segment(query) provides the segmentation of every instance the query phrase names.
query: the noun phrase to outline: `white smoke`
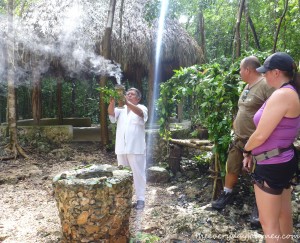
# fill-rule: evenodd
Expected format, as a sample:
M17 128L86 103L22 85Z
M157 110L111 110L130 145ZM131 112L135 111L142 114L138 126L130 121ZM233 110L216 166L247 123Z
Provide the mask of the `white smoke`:
M29 9L22 19L14 17L14 35L16 51L16 72L18 79L25 80L27 76L31 75L33 68L43 74L47 72L53 61L60 63L68 76L74 77L79 76L83 73L92 73L96 75L115 76L117 80L121 80L121 70L120 65L104 58L96 53L96 46L101 34L105 29L98 24L103 22L107 16L103 16L107 9L107 4L101 3L95 8L95 1L82 0L57 1L52 1L46 1ZM4 14L0 19L0 82L5 81L6 61L4 53L6 46L6 28L7 18Z

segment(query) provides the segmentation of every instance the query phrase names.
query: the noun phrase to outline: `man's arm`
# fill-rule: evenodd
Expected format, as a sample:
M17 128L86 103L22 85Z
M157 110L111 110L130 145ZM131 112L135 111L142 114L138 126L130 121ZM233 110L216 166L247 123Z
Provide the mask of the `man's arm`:
M115 105L115 99L114 98L110 98L110 102L108 108L108 113L109 115L114 117L115 115L114 111Z
M128 108L134 112L136 114L142 118L144 118L144 115L143 110L136 105L135 105L126 99L125 98L125 102Z

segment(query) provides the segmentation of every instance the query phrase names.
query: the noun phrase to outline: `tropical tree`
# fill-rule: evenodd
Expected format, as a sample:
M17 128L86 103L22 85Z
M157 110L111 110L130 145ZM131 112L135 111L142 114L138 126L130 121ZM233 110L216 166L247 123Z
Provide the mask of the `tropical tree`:
M240 25L244 8L245 6L245 0L241 0L240 5L238 11L236 24L235 29L235 40L234 38L235 45L235 49L232 50L236 52L235 53L234 58L239 57L240 57L241 53L241 42L240 29Z
M108 15L105 31L104 37L102 43L102 54L106 59L110 60L111 58L111 37L113 24L114 16L115 12L116 0L110 0ZM104 146L108 145L109 141L108 133L107 118L107 108L103 95L104 95L102 91L100 91L100 114L101 136L101 142L103 146ZM100 88L105 88L105 86L107 82L107 77L103 75L100 79Z
M37 55L33 55L33 61L32 80L32 115L34 123L34 124L38 125L40 124L40 120L42 117L42 108L41 103L42 105L41 98L41 74L39 70L39 58Z
M8 124L10 140L7 147L12 153L15 159L19 154L25 157L28 157L24 151L18 143L17 129L16 116L16 104L15 81L15 65L16 67L15 58L15 51L14 28L13 24L14 20L14 0L9 0L7 4L7 44L6 42L7 50L7 73L8 93L7 97L8 115Z
M286 13L288 9L288 0L285 0L284 3L284 7L282 15L280 17L276 31L274 39L273 52L273 54L276 50L277 43L278 37L280 30L283 19L284 20Z
M205 25L204 10L205 7L201 0L200 2L199 0L199 6L197 18L197 26L196 30L195 35L196 40L200 46L203 52L204 56L204 60L206 61L206 47L205 30Z
M247 0L232 1L210 0L175 0L170 3L169 17L179 20L189 33L194 36L206 55L206 61L211 62L217 61L221 63L224 58L234 58L239 56L238 53L246 50L255 49L262 51L276 51L280 50L290 52L296 59L300 57L297 47L300 34L297 30L300 26L300 21L299 0L282 1L274 0L255 0L251 1ZM145 18L154 18L158 16L158 0L152 0L148 5L148 11Z

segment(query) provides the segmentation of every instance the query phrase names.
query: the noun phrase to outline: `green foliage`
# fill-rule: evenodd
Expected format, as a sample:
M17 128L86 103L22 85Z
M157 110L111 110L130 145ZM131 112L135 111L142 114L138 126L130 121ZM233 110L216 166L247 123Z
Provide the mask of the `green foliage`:
M90 117L93 124L99 123L99 100L100 96L99 91L103 90L103 98L107 104L110 97L114 97L116 100L119 96L115 90L113 82L109 80L105 88L101 89L100 90L98 82L95 78L90 80L74 80L70 81L66 80L62 83L62 107L63 117ZM46 77L41 82L42 100L42 118L52 118L57 117L57 79L50 77ZM30 80L29 80L16 88L18 110L18 119L32 119L31 89L27 86L30 86ZM0 102L3 106L0 106L0 122L6 122L6 116L7 88L7 83L1 81L0 86ZM113 127L113 132L116 130Z
M180 20L182 16L187 20L181 24L192 37L198 36L199 12L203 13L205 29L205 43L206 49L205 51L207 59L212 63L216 60L219 62L222 57L231 58L233 52L234 46L233 42L235 33L236 18L240 1L200 0L175 0L169 1L168 18ZM274 37L277 26L284 9L285 1L271 0L254 0L252 1L247 1L247 5L248 15L251 19L259 40L261 51L272 50L274 43ZM297 60L300 56L298 49L300 34L299 30L300 26L300 13L299 9L300 5L298 0L290 0L288 3L288 9L285 17L282 23L277 44L277 51L287 51ZM254 36L244 11L240 25L241 43L241 49L245 51L253 48L258 49L255 42ZM155 19L159 17L160 4L161 0L151 0L147 2L145 10L145 18L150 24Z
M239 62L232 65L227 71L221 68L219 64L204 65L200 66L196 65L191 67L175 70L175 75L169 80L161 85L160 96L158 100L158 108L160 120L160 135L166 138L170 137L168 119L176 109L176 105L183 101L185 109L192 121L192 125L201 125L208 129L209 139L215 143L215 152L220 154L221 161L225 162L227 147L231 140L231 131L234 113L236 112L239 93L243 85L240 81L238 72L239 68Z
M5 2L0 1L0 14L3 13L5 13L6 9L6 7L4 3Z
M208 130L209 138L215 145L215 152L220 155L221 162L225 163L227 155L227 149L232 137L232 128L233 118L237 112L237 105L239 96L245 84L240 78L239 71L241 61L245 56L256 55L262 63L270 53L258 52L254 50L247 51L249 52L244 52L242 57L230 65L228 65L229 61L224 59L225 66L221 69L221 65L216 63L201 65L203 66L195 65L187 68L183 68L174 71L175 75L165 83L161 84L160 97L158 100L158 106L160 129L161 136L167 139L170 138L169 117L176 115L176 107L179 103L183 102L185 112L184 116L192 121L193 127L203 126ZM190 135L197 136L195 132Z
M159 0L155 0L147 2L146 7L145 5L145 10L144 17L147 22L150 23L155 19L159 17L159 9L160 5Z
M26 9L30 6L30 4L37 2L39 0L25 0L27 1L21 0L14 0L14 14L18 16L21 16ZM7 9L8 0L1 0L0 3L0 13L6 13Z
M99 92L95 89L99 86L96 80L77 80L70 82L66 81L62 83L62 103L63 117L90 117L93 123L98 123L99 117ZM42 82L42 97L43 117L57 117L57 81L52 78L45 78ZM17 97L20 99L22 97Z
M98 87L97 90L101 93L102 97L105 102L106 103L108 104L110 100L111 96L112 97L117 100L118 98L119 100L120 96L117 91L113 88L109 87L111 86L106 86L104 87Z
M151 234L140 232L138 232L134 238L131 238L129 242L132 243L138 242L143 243L152 243L159 242L160 238L157 236Z
M197 164L201 165L210 164L211 160L212 154L211 152L207 152L205 151L201 153L202 154L196 155L194 156L193 160L196 161Z
M197 13L197 6L196 8L194 7L198 5L198 0L169 0L168 10L167 15L168 18L175 19L179 19L181 15L189 16L196 15ZM161 0L151 0L149 1L148 1L145 7L145 11L144 18L145 18L147 22L152 23L154 19L155 19L159 18L161 2Z

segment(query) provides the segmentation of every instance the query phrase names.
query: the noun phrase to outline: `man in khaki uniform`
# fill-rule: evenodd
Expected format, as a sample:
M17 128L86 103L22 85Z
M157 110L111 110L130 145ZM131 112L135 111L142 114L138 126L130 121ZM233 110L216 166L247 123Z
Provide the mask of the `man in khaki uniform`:
M253 117L256 112L268 98L273 93L274 89L268 86L263 76L255 70L260 66L260 62L254 55L243 59L240 65L240 75L242 80L247 83L243 91L240 96L238 103L238 112L233 125L235 137L229 149L228 158L226 164L226 173L224 190L216 201L212 202L212 207L216 209L223 209L232 199L233 194L232 191L238 180L238 177L242 169L243 154L242 150L248 139L255 129L255 125L253 121Z

